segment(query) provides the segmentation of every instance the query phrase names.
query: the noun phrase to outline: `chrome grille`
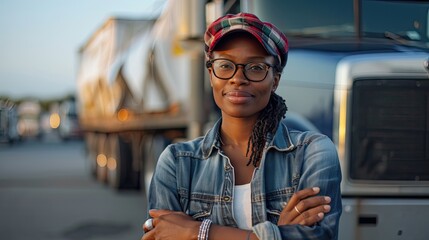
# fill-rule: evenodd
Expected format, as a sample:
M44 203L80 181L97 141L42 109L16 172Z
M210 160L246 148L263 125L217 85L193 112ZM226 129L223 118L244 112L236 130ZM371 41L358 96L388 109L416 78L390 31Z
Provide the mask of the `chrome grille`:
M417 181L429 181L429 79L361 79L356 81L353 86L351 129L351 143L349 173L351 178L357 180Z

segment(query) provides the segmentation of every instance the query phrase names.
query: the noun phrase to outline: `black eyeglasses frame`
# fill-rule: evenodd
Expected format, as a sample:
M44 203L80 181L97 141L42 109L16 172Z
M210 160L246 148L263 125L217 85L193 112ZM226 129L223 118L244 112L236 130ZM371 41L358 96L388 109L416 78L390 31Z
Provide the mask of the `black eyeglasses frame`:
M217 76L216 72L213 68L213 72L216 77L222 80L229 80L234 77L237 72L239 68L239 66L242 66L243 68L243 74L248 81L253 82L260 82L266 79L267 76L270 68L274 68L276 66L265 62L249 62L245 64L238 64L229 59L225 58L217 58L215 59L211 59L207 61L206 62L206 68L212 68L213 66L213 62L217 60L225 60L229 61L235 65L235 70L231 77L227 78ZM245 70L247 65L253 63L262 63L267 66L266 72L264 78L263 78L260 80L252 80L246 75L246 71Z

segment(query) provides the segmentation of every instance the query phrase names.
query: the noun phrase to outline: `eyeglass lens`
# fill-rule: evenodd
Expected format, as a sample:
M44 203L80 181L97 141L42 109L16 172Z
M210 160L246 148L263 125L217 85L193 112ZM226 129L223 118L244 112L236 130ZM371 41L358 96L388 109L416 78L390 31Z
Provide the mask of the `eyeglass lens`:
M226 80L232 78L238 70L238 66L243 66L243 71L246 78L251 81L260 81L264 80L268 72L270 66L262 62L258 63L236 64L230 60L224 59L214 59L212 63L213 70L216 77Z

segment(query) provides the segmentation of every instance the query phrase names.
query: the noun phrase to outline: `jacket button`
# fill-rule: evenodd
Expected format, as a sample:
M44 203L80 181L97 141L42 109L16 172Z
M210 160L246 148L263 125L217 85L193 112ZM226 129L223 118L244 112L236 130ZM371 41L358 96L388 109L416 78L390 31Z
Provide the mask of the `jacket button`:
M231 199L231 197L227 196L226 196L223 198L225 202L229 202Z

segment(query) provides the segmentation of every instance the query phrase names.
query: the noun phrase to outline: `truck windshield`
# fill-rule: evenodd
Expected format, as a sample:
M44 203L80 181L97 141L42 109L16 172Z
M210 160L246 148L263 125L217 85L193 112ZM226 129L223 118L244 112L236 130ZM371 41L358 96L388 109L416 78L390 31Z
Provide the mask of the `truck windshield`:
M264 20L272 22L290 36L326 38L337 37L352 37L357 36L355 20L354 0L332 0L327 1L313 0L300 1L288 0L270 0L269 3L265 0L249 0L249 10L253 12ZM397 1L393 0L389 1L379 0L360 0L360 6L361 31L362 37L382 38L387 38L404 41L410 44L417 44L424 47L429 47L428 30L428 19L429 1ZM293 9L293 11L288 11L288 9Z

